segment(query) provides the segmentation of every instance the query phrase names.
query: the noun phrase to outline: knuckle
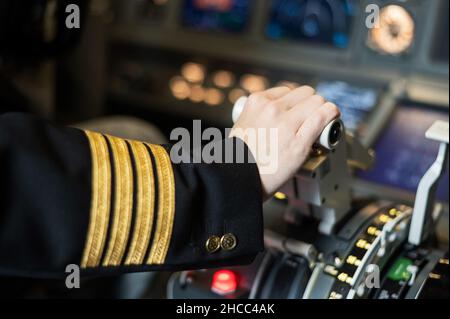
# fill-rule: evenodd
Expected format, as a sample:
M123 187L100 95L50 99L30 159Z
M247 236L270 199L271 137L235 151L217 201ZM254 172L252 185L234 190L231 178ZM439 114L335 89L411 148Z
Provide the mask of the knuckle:
M289 83L284 83L280 85L275 88L279 90L281 91L282 90L286 92L290 92L293 88L292 87Z
M320 104L322 104L322 105L326 103L326 99L323 96L319 95L318 96L317 94L313 96L314 100L315 101Z
M322 108L318 109L318 112L316 112L316 115L314 119L318 123L326 123L327 119L328 118L326 109Z
M311 96L315 94L316 92L316 91L313 87L306 85L302 86L299 88L308 93L306 94Z
M276 101L271 101L273 102L268 103L265 111L269 116L273 116L277 115L280 111L280 103Z
M249 96L248 101L250 105L257 105L261 104L265 102L263 97L261 93L253 93Z
M325 104L327 108L329 113L335 117L339 117L340 115L340 111L338 107L333 103L329 102Z
M269 107L274 109L277 110L281 110L284 104L283 101L279 100L274 100L276 101L271 101L268 105Z

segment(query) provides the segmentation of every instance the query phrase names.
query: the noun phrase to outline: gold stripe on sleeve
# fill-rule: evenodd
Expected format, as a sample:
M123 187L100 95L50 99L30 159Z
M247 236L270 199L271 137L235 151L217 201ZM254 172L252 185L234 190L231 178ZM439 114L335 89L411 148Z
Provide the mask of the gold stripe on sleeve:
M148 248L151 232L153 226L155 203L155 184L154 180L152 162L148 151L144 144L139 142L130 141L131 148L134 155L135 160L137 187L136 193L137 199L135 221L131 244L130 245L128 255L125 262L125 265L139 265L143 263Z
M81 268L89 268L96 267L100 264L100 260L103 253L109 220L110 208L111 184L111 171L109 154L107 145L104 137L100 134L87 131L85 133L89 141L91 153L92 170L91 183L91 204L88 231L81 264Z
M173 170L170 158L166 151L163 147L156 145L149 145L150 148L155 158L155 162L158 179L158 211L157 224L151 250L146 264L160 265L164 263L169 247L172 235L175 213L175 184Z
M133 175L130 156L126 142L123 139L107 136L111 146L112 152L114 157L115 187L114 214L109 238L108 247L103 262L103 266L118 266L121 264L125 251L127 245L132 217L133 189Z

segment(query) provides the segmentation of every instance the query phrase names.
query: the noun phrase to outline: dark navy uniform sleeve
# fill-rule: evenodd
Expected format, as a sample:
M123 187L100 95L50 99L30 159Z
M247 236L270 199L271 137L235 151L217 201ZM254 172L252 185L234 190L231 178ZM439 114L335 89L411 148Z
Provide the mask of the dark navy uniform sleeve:
M60 128L25 114L0 114L0 275L10 275L40 277L63 277L68 265L79 265L83 275L92 276L144 271L209 268L250 263L263 247L262 197L259 173L255 164L173 164L170 158L170 148L71 128Z

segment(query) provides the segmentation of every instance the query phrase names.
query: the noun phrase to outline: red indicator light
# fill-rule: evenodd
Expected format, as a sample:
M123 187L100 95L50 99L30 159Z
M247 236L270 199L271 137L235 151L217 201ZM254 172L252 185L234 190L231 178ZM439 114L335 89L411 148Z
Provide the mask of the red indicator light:
M211 287L212 291L218 294L223 295L227 295L235 292L237 288L237 277L235 273L231 271L227 270L220 270L214 273Z

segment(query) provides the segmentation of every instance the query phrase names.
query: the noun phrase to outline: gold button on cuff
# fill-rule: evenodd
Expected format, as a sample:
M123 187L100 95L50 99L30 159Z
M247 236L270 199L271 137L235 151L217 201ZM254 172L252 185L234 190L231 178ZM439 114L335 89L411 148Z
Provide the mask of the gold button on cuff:
M212 236L208 238L208 239L205 246L207 251L210 253L214 253L218 251L220 249L221 245L221 238L217 236Z
M221 248L227 251L230 251L234 249L237 245L237 240L235 236L232 234L231 233L223 235L220 241Z

